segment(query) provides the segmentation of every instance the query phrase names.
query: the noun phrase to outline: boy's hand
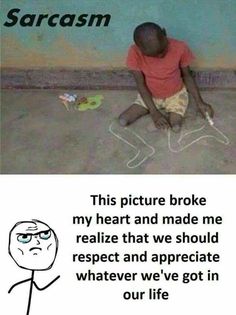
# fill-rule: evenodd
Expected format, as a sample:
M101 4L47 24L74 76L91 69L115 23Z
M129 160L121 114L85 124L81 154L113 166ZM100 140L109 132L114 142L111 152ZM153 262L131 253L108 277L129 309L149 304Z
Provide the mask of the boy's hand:
M203 102L199 103L198 106L199 110L204 118L206 118L206 113L207 111L209 115L212 119L214 115L214 111L211 105L207 103Z
M157 111L153 112L152 111L151 116L153 121L156 128L161 129L166 129L170 127L168 120L159 112Z

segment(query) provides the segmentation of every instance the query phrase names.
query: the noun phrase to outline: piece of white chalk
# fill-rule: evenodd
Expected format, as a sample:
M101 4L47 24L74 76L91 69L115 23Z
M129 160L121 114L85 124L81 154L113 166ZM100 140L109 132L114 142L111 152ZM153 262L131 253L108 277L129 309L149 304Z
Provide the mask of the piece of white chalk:
M214 125L214 123L210 116L209 116L208 112L204 113L206 114L206 118L209 124L212 126Z

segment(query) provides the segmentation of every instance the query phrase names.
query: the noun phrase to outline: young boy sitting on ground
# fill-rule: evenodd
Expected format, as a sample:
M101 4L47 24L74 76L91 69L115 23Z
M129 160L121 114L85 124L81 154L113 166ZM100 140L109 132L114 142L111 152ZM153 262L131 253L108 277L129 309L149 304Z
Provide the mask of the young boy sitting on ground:
M165 29L154 23L148 22L137 26L134 32L134 44L129 49L127 60L127 66L132 72L134 76L139 94L133 105L120 115L119 121L122 126L126 126L132 123L142 116L150 113L151 117L156 128L167 128L171 127L173 131L178 132L181 128L183 118L188 105L188 92L192 94L203 117L206 117L206 111L212 118L214 113L211 106L203 101L200 94L197 86L191 74L189 66L194 57L186 43L172 38L167 37ZM168 118L158 110L162 109L168 114Z

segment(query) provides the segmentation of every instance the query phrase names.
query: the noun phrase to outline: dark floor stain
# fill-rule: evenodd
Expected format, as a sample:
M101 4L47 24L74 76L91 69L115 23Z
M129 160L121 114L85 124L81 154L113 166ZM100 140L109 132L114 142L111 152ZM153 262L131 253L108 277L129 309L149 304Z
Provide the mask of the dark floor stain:
M20 120L25 117L28 116L28 113L22 113L24 114L20 114L15 120Z

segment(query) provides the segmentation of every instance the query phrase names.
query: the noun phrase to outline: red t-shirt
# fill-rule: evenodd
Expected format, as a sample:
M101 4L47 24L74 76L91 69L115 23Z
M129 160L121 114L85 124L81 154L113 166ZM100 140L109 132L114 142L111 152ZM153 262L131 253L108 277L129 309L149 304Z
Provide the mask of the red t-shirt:
M193 54L185 42L170 38L168 38L168 49L166 54L163 58L146 56L142 54L137 45L130 46L127 58L127 67L131 70L142 71L145 77L146 84L150 91L153 96L157 98L165 98L169 97L173 95L182 89L183 85L180 68L188 66L192 62L194 58Z

